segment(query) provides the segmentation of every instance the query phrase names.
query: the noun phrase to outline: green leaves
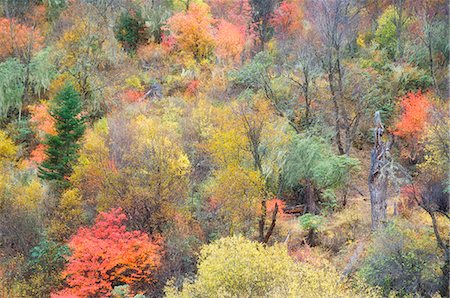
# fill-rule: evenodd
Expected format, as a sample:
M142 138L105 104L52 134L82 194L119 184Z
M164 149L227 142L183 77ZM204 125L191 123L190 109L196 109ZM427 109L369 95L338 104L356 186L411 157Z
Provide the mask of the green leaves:
M64 187L68 186L67 178L72 173L72 165L78 157L77 152L79 148L78 142L85 130L84 117L80 116L81 110L81 98L78 92L70 85L68 85L56 96L55 101L50 113L55 120L55 127L57 134L47 136L46 144L49 148L46 150L47 158L39 169L39 175L42 179L58 181Z
M292 143L290 151L287 156L283 172L287 185L292 187L307 179L311 180L314 184L316 188L320 190L329 196L334 197L334 190L343 185L349 177L349 173L359 165L359 160L347 156L334 154L331 150L331 146L322 138L314 136L296 136Z
M9 59L2 63L0 63L0 119L5 118L10 111L14 109L21 110L24 95L27 91L39 96L43 90L47 89L55 73L54 66L49 61L50 48L36 54L31 60L28 66L23 64L17 59ZM25 83L28 79L29 87L26 91Z
M24 87L23 83L24 77L24 66L16 59L9 59L4 62L0 64L0 119L5 118L11 109L20 109L22 104L22 99L24 92Z

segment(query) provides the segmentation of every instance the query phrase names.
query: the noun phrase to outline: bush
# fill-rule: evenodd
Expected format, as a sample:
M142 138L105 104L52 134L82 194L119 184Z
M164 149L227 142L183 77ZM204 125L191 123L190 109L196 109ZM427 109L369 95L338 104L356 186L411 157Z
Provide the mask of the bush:
M339 274L330 266L319 268L306 264L296 264L288 254L286 247L279 245L269 247L240 236L224 238L202 248L199 262L197 280L185 282L181 291L177 290L171 282L165 289L167 297L305 297L357 297L357 293L353 293L341 285Z
M439 252L431 231L427 231L423 228L416 230L410 227L410 223L397 221L391 224L383 230L376 234L373 243L363 264L359 271L359 275L364 281L370 285L380 287L386 297L392 290L401 295L410 294L424 296L430 296L438 291L439 287L440 263Z

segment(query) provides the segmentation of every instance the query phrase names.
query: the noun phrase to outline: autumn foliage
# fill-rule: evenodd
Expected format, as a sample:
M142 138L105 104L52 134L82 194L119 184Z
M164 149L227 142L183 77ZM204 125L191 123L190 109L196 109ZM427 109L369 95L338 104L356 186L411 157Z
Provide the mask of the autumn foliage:
M399 136L408 139L420 136L424 130L427 121L428 115L428 111L431 105L427 97L419 91L416 93L409 93L404 97L402 99L401 105L402 109L402 113L399 120L396 125L396 129L394 133Z
M172 16L167 22L167 27L171 32L175 40L177 45L182 51L192 54L194 58L199 59L206 58L211 54L214 47L214 39L212 31L212 27L213 19L210 14L209 7L206 5L198 5L194 3L189 6L189 10L186 12L180 12Z
M34 148L30 154L30 158L25 163L27 166L34 167L41 163L45 160L45 150L48 148L43 143L47 134L52 135L56 135L55 127L55 123L54 119L50 114L48 110L48 105L46 102L42 102L42 103L28 107L31 114L30 123L33 129L37 136L37 138L40 143Z
M271 23L278 32L284 37L292 35L298 32L302 27L302 22L303 14L298 1L293 0L284 0L280 5L275 11L272 17Z
M141 284L151 284L155 281L154 277L155 271L160 266L161 252L161 242L159 238L152 240L147 234L140 231L127 231L124 222L128 219L122 212L119 208L106 213L100 212L93 227L81 227L68 244L73 252L63 273L68 287L52 297L68 297L72 296L81 297L104 297L109 295L114 286L128 284L133 291L138 291Z
M12 55L21 56L25 55L31 51L35 51L41 48L43 42L43 38L38 30L25 25L19 23L13 19L4 18L0 18L0 58L5 58Z
M417 152L417 146L419 141L425 130L428 119L428 114L431 104L427 96L420 91L416 93L409 93L403 97L401 103L402 113L398 121L395 126L394 134L404 139L408 143L410 152L409 155L414 158L414 157Z
M233 61L238 61L242 52L243 52L245 45L245 32L238 26L228 22L224 20L220 20L218 26L216 37L216 42L217 46L216 51L217 56L222 58L229 59Z

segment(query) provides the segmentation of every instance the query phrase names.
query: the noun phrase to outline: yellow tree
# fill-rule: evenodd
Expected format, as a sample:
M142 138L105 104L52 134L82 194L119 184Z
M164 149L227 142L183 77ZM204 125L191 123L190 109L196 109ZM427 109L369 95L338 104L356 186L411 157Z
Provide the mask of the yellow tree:
M157 231L161 232L173 218L177 209L187 196L190 163L181 146L180 134L176 122L168 121L162 122L160 118L142 115L134 116L116 116L112 115L107 120L102 120L95 126L93 131L87 133L86 141L82 148L78 166L74 170L71 180L80 191L86 201L99 210L107 210L113 207L122 207L130 219L130 223L133 227L150 232Z
M266 230L267 212L267 199L271 196L270 191L275 188L281 163L281 156L290 136L284 132L285 123L274 114L269 103L264 100L256 99L248 103L234 101L228 106L216 109L214 113L215 126L206 145L206 149L210 153L220 170L216 172L215 178L221 180L224 175L239 175L246 183L238 183L212 188L217 192L212 192L209 196L218 198L226 196L216 194L223 192L234 192L238 194L250 194L253 199L258 198L259 203L252 206L256 209L251 213L259 216L259 240L267 243L275 227L278 209L277 204L273 211L269 226ZM227 203L238 206L247 200L246 196L233 195L228 198ZM230 203L231 197L236 200Z

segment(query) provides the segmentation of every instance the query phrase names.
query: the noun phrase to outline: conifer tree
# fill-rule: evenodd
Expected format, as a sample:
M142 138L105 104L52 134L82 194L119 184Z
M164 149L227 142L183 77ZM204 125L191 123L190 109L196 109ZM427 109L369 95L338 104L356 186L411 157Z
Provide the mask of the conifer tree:
M76 91L72 85L66 85L57 95L54 100L54 104L50 111L51 116L54 118L56 135L47 135L45 143L47 147L46 154L46 158L39 168L39 177L46 180L54 180L63 188L69 185L67 178L72 173L72 166L78 157L77 152L79 148L78 142L82 136L85 130L84 117L80 116L82 106L80 94Z

